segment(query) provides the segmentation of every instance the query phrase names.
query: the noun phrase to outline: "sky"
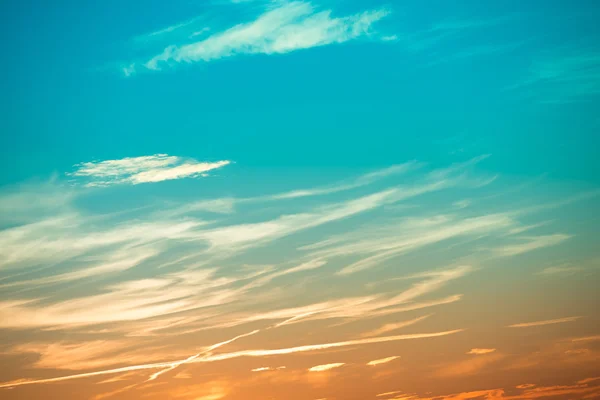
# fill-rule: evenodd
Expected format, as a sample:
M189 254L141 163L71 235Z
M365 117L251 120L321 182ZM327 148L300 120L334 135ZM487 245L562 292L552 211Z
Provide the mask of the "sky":
M0 5L0 39L3 50L0 74L0 398L5 399L346 400L600 399L600 252L598 248L600 205L599 118L600 100L600 8L596 1L437 1L291 0L55 1L5 0Z

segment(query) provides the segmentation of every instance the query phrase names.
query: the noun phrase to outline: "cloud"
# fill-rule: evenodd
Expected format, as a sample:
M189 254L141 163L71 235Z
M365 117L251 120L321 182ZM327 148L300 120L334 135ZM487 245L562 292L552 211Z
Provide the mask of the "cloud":
M388 363L395 360L401 358L398 356L393 356L389 357L371 361L366 364L369 366L375 366Z
M303 197L325 195L350 190L373 183L377 181L393 175L400 175L418 167L420 165L414 161L403 164L396 165L363 175L354 180L354 182L346 183L311 189L297 190L256 199L252 199L253 201L260 200L278 200L299 198Z
M367 238L347 245L329 246L329 249L315 251L314 256L322 256L364 254L372 254L343 268L339 271L339 275L348 275L369 269L393 257L413 251L417 249L459 236L472 235L479 235L504 229L513 224L513 220L506 215L496 214L457 220L449 216L440 216L436 218L408 219L404 224L400 223L386 231L378 230L362 236Z
M47 181L14 185L11 187L3 187L0 191L0 226L4 224L19 224L36 222L48 215L56 215L70 212L72 209L72 201L77 197L78 193L75 189L58 181L57 177L54 177Z
M200 308L225 304L234 299L239 292L232 288L226 288L236 279L216 278L214 270L205 270L193 273L171 274L158 278L134 280L110 285L101 293L78 298L72 298L50 304L44 304L41 299L31 299L27 301L0 301L0 327L9 328L22 328L57 327L65 328L116 322L134 321Z
M584 267L574 266L557 266L551 267L546 268L536 274L549 276L558 275L570 275L584 270Z
M556 245L570 238L570 235L562 234L554 234L552 235L546 235L522 238L526 242L524 243L504 246L500 248L495 249L494 252L497 256L514 256L542 248Z
M407 321L402 321L404 322L386 324L374 330L365 333L360 336L364 337L370 337L377 336L405 327L415 324L422 321L431 315L427 315L420 317Z
M204 231L199 237L210 243L212 252L231 252L256 247L296 232L346 218L398 201L399 194L397 189L390 189L380 192L326 206L322 206L311 212L287 215L283 215L273 220L261 222L226 226Z
M262 357L274 355L292 354L296 353L323 350L344 347L370 344L419 339L439 337L450 335L462 332L462 328L457 330L429 333L408 334L404 335L389 336L373 338L361 339L330 343L300 346L296 347L270 350L243 350L238 352L221 354L206 357L201 359L195 360L195 362L209 362L226 360L241 357Z
M594 46L589 47L581 46L563 47L541 55L531 63L528 76L518 83L509 87L508 90L519 90L530 97L537 99L540 103L557 104L585 101L600 95L600 54Z
M137 36L133 38L133 42L144 43L155 40L165 40L172 37L172 34L181 32L185 30L184 34L189 37L197 36L205 30L211 29L207 27L201 28L197 28L196 25L200 20L200 18L193 18L186 21L174 24L146 34ZM188 29L182 29L184 28L190 28Z
M20 280L15 282L0 284L0 289L4 288L30 286L31 287L38 287L45 285L56 284L75 281L100 275L105 276L108 274L121 272L130 269L159 254L158 251L149 247L142 247L138 248L130 249L127 252L123 251L118 251L104 255L99 263L92 262L88 267L62 274L57 274L49 277L26 280Z
M474 399L491 400L499 399L508 400L530 400L550 397L555 398L559 397L572 399L576 398L581 399L589 399L596 398L600 393L600 387L578 383L573 385L551 386L541 386L537 387L528 385L519 385L515 388L520 392L513 395L508 393L505 389L488 389L444 395L422 397L416 394L408 395L401 395L401 397L395 397L391 400L470 400ZM393 392L397 394L403 392Z
M278 367L262 367L256 368L251 370L251 372L257 372L272 371L284 369L286 368L285 366L282 366Z
M496 351L496 349L482 348L474 348L467 352L467 354L476 355L480 355L492 353Z
M330 364L320 365L312 367L307 370L310 372L322 372L341 367L341 366L346 365L343 363L332 363Z
M429 50L451 40L462 38L465 34L477 32L479 30L488 28L508 22L514 18L514 16L507 16L493 19L463 19L448 20L433 24L427 28L407 34L397 36L396 41L403 45L408 50L418 52Z
M561 318L558 319L538 321L525 323L520 323L511 325L508 327L517 328L532 327L548 325L555 324L571 322L575 321L581 318L581 316L575 316L571 317Z
M370 10L344 17L333 17L331 10L319 11L308 2L299 1L277 3L253 21L236 25L226 30L214 34L203 40L182 45L171 45L145 63L144 67L151 70L160 70L162 66L180 63L206 62L243 54L281 54L309 48L347 42L372 33L372 25L389 14L389 10L385 9Z
M110 160L94 162L86 162L75 165L76 171L67 175L90 180L84 185L90 187L120 184L128 184L135 185L145 183L152 183L170 180L203 176L210 171L230 164L230 161L204 162L199 162L193 159L186 159L165 154L155 154L157 155L125 158L117 160Z
M504 354L490 353L489 354L481 355L464 360L447 364L437 370L437 375L444 377L463 377L469 375L473 375L478 373L491 365L496 363L505 358Z
M239 335L233 338L213 345L208 347L202 351L181 361L174 362L166 368L153 374L149 377L147 381L151 381L157 379L161 375L174 369L184 364L190 363L197 359L202 355L209 354L220 347L224 346L237 340L246 337L253 335L260 331L256 330L245 334Z
M578 381L577 383L581 385L587 384L592 382L596 382L596 381L600 380L600 377L590 377L592 378L588 378Z
M596 341L600 341L600 335L594 335L596 336L592 336L580 337L572 339L573 342L579 342Z
M518 389L528 389L532 388L536 386L535 384L519 384L521 385L514 386Z

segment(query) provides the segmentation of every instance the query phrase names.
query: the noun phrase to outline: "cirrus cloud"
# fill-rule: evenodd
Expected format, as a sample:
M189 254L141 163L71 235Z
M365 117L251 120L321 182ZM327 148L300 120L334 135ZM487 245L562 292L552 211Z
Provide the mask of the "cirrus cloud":
M151 156L129 157L115 160L111 160L86 162L75 165L77 171L67 174L73 177L90 179L84 185L88 187L107 186L117 184L129 184L133 185L185 178L193 178L206 175L209 171L228 165L232 162L226 160L211 162L202 162L192 159L185 159L181 157L164 154L156 154Z
M167 47L144 63L139 64L133 63L122 69L126 76L130 76L139 69L160 70L163 66L184 63L207 62L244 54L282 54L299 50L345 42L372 34L372 25L388 15L390 11L386 9L375 9L341 17L332 17L332 10L319 10L308 1L294 1L280 3L268 9L252 21L238 24L198 41L182 44L174 44Z

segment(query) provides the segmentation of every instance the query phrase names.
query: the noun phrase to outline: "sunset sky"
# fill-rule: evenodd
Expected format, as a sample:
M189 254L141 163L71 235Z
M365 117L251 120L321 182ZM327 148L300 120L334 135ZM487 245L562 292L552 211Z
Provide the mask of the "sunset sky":
M600 23L600 8L595 1L519 1L211 0L53 1L7 0L0 3L2 55L0 162L0 399L339 400L600 399L600 159Z

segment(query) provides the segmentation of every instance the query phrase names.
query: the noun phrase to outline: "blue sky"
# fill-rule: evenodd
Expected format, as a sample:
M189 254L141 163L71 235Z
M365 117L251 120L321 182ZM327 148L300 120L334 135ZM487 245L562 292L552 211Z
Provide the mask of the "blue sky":
M12 183L54 171L63 172L79 161L161 153L178 154L206 160L229 159L248 167L376 167L415 158L443 164L456 158L492 153L490 164L508 174L529 175L548 173L559 178L579 179L597 183L593 154L600 122L592 111L597 107L598 29L594 24L597 9L592 2L487 2L484 6L477 1L443 2L364 3L353 1L314 3L312 13L331 10L331 18L352 16L362 12L383 11L387 14L371 24L368 32L345 42L292 51L284 54L253 54L217 55L214 59L161 67L161 71L143 70L126 79L121 70L132 63L144 63L170 45L180 46L256 19L278 5L253 0L239 3L176 1L167 8L159 2L60 2L44 5L22 2L3 2L2 9L8 23L2 24L4 53L9 57L2 65L4 118L2 183ZM559 77L544 80L539 74L548 69L580 76L564 84ZM189 35L205 29L204 33L190 39Z
M600 7L593 1L361 1L355 0L65 1L3 1L0 6L2 55L0 89L0 391L9 398L162 398L204 400L266 398L281 390L290 400L348 398L348 392L370 398L426 400L468 398L533 398L600 394L597 294L600 254L597 247L600 183L598 156L600 121Z

